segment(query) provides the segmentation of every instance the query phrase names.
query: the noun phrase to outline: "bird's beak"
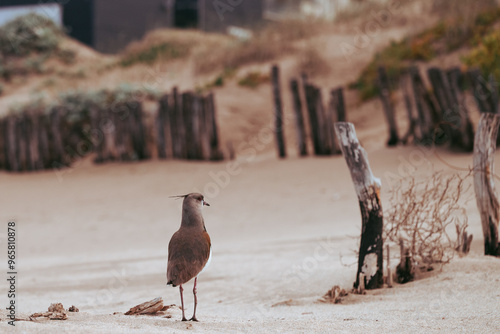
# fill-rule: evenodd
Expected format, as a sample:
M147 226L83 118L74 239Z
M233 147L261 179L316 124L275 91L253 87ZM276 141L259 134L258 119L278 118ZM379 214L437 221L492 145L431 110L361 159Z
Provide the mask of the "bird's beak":
M203 200L202 204L204 205L202 206L209 206L211 205L207 202Z

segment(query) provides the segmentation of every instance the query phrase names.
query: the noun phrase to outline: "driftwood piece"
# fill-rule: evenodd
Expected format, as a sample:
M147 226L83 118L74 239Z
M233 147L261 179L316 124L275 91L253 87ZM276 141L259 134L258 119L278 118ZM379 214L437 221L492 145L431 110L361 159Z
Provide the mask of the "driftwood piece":
M366 289L373 289L383 287L383 241L382 237L383 227L383 215L380 196L380 180L375 178L370 168L366 151L361 146L356 136L353 123L340 122L335 124L335 128L337 136L341 149L350 171L359 202L362 219L362 229L357 272L354 287L357 288L360 284L359 275L363 273L365 282Z
M284 134L283 108L280 83L279 72L279 68L277 65L273 65L271 72L271 81L272 83L275 112L274 114L275 118L275 132L278 154L280 158L285 158L287 154L286 153Z
M399 138L397 126L395 116L395 111L394 106L391 99L390 92L389 82L388 77L386 71L384 67L378 67L378 83L381 101L383 106L384 112L388 125L389 134L389 138L387 142L387 146L395 146L399 143Z
M500 121L500 116L495 114L487 113L482 113L475 138L473 159L474 163L474 186L477 204L481 219L484 238L484 245L485 255L500 256L500 250L498 236L498 231L500 208L498 197L496 193L494 179L494 155L496 148L496 142Z
M54 303L49 306L48 311L48 312L35 313L33 314L29 317L29 320L34 321L38 319L36 318L47 318L51 320L67 320L68 316L62 304L60 303Z
M290 87L292 94L294 111L295 113L296 125L297 137L298 151L300 156L308 156L305 125L302 109L302 103L299 89L299 85L297 80L294 79L290 81Z
M131 308L130 310L125 313L125 315L142 315L149 314L147 315L155 314L160 311L162 311L164 307L162 297L158 297L150 301L143 303Z

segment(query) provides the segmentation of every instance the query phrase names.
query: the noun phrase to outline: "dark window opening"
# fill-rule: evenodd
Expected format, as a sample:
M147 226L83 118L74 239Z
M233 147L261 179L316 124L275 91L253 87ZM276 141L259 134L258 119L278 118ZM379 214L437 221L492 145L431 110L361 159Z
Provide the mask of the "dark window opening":
M198 28L198 0L176 0L175 3L174 19L174 23L175 27L182 28Z

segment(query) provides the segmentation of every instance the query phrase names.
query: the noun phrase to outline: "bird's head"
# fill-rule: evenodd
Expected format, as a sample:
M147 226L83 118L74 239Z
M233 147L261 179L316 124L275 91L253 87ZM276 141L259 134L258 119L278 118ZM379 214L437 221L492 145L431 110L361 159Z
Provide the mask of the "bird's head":
M190 194L178 196L174 196L172 197L179 198L184 198L183 203L183 207L188 208L194 208L206 206L210 206L210 204L209 203L205 201L205 199L203 195L199 193L190 193Z

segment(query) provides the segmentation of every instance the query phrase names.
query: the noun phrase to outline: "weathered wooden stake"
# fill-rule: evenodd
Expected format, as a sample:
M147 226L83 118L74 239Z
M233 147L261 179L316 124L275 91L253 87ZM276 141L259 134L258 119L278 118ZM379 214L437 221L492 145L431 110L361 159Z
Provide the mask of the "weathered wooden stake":
M496 97L495 86L491 80L489 81L484 78L478 68L467 71L467 75L471 84L474 97L480 112L481 113L487 112L488 113L496 113L498 109L498 102Z
M297 80L294 79L290 81L290 88L292 93L294 110L295 114L296 122L297 136L298 150L300 156L308 156L306 137L305 124L303 115L302 110L302 104L300 96L299 85Z
M387 286L390 288L394 287L393 286L393 280L392 271L390 265L390 249L389 245L386 246L387 260Z
M427 105L425 96L427 93L420 74L418 67L412 66L409 70L411 81L418 113L418 117L421 136L421 140L423 144L430 145L433 141L433 135L434 127L431 112L428 105Z
M217 123L217 115L215 101L215 97L213 93L210 93L207 97L207 111L208 119L207 123L209 128L210 140L210 160L216 161L219 160L223 160L223 154L220 148L219 133Z
M472 123L469 117L469 112L466 107L465 97L460 88L460 82L461 72L459 68L451 68L446 74L449 86L449 93L452 103L452 107L455 111L454 114L457 120L452 120L452 129L456 128L458 133L457 136L452 143L453 146L467 152L472 152L474 144L474 132Z
M500 211L500 204L496 193L494 181L494 153L496 149L496 143L500 122L500 116L495 114L487 113L482 113L475 138L473 159L474 163L474 187L476 196L476 200L481 219L484 238L484 245L485 255L500 256L500 247L498 237L498 230Z
M169 102L169 97L167 93L160 99L159 104L158 113L155 121L156 125L157 135L157 141L158 159L167 159L166 144L166 137L165 130L166 120L168 112Z
M391 100L389 84L389 81L384 67L378 67L378 84L379 88L380 96L382 103L387 122L388 122L389 136L387 143L388 146L395 146L399 143L399 138L397 126L395 118L395 112L393 104Z
M403 98L404 100L408 118L408 131L402 139L403 144L407 145L412 137L414 141L418 139L416 132L417 119L414 117L413 106L412 102L408 88L409 78L408 76L403 76L400 81L400 88L403 94Z
M278 154L280 158L285 158L287 154L286 153L284 134L283 113L283 108L282 101L280 84L279 75L279 69L277 65L273 65L271 73L271 78L273 89L274 102L275 110L275 131L276 139L278 150Z
M317 117L316 109L317 103L316 104L317 98L317 92L316 88L312 85L306 84L304 88L305 90L306 102L309 119L310 129L313 145L315 155L322 155L322 147L320 135L318 130L320 125Z
M359 201L362 219L362 230L356 279L353 287L357 288L359 284L359 273L364 274L366 281L366 289L375 289L383 286L383 241L382 237L383 229L383 215L380 196L381 181L374 177L370 168L366 152L361 146L357 138L353 123L340 122L335 124L335 128L340 147L349 168L354 185Z
M332 105L334 109L336 112L336 121L339 122L347 122L346 113L343 89L342 87L338 87L338 88L331 90L331 97Z

